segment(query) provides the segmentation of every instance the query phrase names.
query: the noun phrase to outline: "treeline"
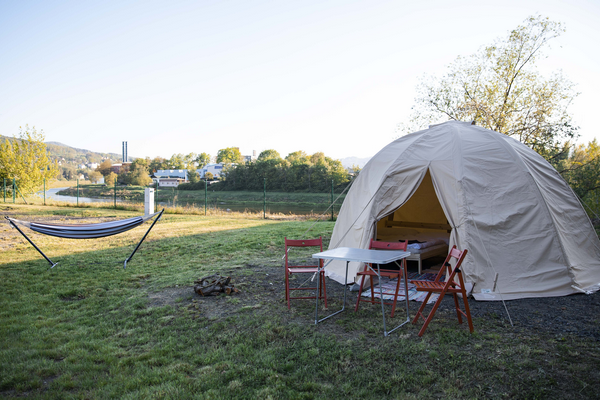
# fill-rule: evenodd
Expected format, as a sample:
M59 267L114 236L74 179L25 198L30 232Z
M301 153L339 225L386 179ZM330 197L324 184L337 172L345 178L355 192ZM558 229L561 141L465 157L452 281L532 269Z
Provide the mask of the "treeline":
M236 190L261 191L265 188L269 191L300 192L330 192L333 181L334 190L339 190L348 184L352 177L351 173L344 168L339 160L335 160L325 156L321 151L310 156L302 151L293 152L283 159L276 150L266 150L261 153L256 161L251 161L244 163L225 165L220 181L210 186L212 190ZM180 190L204 190L204 182L198 182L178 185Z

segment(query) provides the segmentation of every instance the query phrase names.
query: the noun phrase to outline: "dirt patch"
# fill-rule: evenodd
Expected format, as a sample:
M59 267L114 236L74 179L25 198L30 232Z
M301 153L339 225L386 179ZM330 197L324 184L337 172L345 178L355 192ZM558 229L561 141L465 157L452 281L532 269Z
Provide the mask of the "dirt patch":
M314 324L314 301L293 301L291 312L287 307L285 300L284 272L282 267L247 265L245 275L240 275L240 270L221 273L233 277L232 282L241 292L233 294L203 297L194 292L193 285L165 289L159 292L149 293L150 307L162 306L185 307L192 311L195 317L213 320L223 318L251 310L269 315L279 315L290 323ZM516 333L534 331L561 338L570 335L600 340L600 294L596 293L592 295L578 294L560 297L526 299L507 301L506 306L501 302L487 302L477 301L471 298L469 302L473 318L481 318L500 323ZM324 315L341 307L344 286L328 279L327 284L327 293L330 300L330 311L321 309ZM456 324L456 318L452 296L446 296L435 318L446 318ZM335 323L320 324L320 330L327 331L343 337L361 334L365 332L349 332ZM347 291L348 300L344 318L352 315L358 293ZM410 315L414 316L421 303L410 302ZM405 314L398 304L396 321ZM378 318L377 323L381 322L379 311L376 317L372 315L368 318Z

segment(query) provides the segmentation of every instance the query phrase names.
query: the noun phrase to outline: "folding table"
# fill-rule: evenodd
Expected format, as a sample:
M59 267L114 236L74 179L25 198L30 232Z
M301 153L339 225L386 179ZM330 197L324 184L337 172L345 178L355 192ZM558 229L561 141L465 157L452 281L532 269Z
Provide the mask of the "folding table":
M316 298L315 325L345 310L346 300L347 282L348 268L349 262L363 262L372 270L376 273L380 281L380 292L384 332L384 336L388 336L392 332L410 321L407 271L405 266L403 271L406 303L406 308L407 320L389 331L386 330L386 324L385 311L383 301L383 292L379 265L394 262L410 256L411 252L392 250L376 250L342 247L331 249L311 255L314 258L328 260L323 267L324 269L332 260L337 260L346 261L346 271L344 289L344 300L342 309L331 314L319 320L318 315L319 299ZM370 264L377 264L377 270L373 269ZM319 283L317 280L317 293L319 289Z

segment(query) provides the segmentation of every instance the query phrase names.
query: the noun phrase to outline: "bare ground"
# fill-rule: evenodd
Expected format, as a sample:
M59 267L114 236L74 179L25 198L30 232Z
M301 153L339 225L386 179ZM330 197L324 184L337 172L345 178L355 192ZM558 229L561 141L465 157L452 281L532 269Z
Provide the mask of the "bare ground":
M177 307L185 307L196 312L199 318L217 319L224 318L249 309L268 309L268 313L277 313L293 323L314 323L314 301L293 301L291 311L286 306L283 267L247 265L246 273L240 276L240 270L228 272L233 284L241 290L234 294L202 297L194 292L192 284L184 287L167 288L159 292L149 293L150 307L169 305ZM561 338L570 335L600 340L600 295L596 293L591 295L579 294L560 297L524 299L501 302L485 302L468 299L473 319L481 318L500 323L507 329L516 333L538 332ZM343 295L343 286L334 281L327 280L327 291L330 302L329 310L319 310L324 315L340 308ZM436 316L456 323L453 300L451 296L446 296ZM348 291L347 315L353 314L357 293ZM326 323L328 327L319 329L331 330L340 335L347 337L348 333L334 324ZM414 316L421 303L410 301L410 316ZM399 302L395 320L404 317L405 313ZM379 308L375 308L375 314L371 317L380 321ZM442 261L433 259L430 266Z

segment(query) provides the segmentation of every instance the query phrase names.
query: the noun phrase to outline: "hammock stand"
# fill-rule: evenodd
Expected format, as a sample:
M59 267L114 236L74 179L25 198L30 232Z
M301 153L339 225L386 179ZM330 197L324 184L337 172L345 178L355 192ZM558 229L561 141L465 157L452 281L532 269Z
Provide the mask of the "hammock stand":
M23 221L15 219L5 216L11 226L18 230L27 240L50 264L52 269L59 262L55 263L42 252L33 242L17 225L18 224L27 227L35 232L51 236L58 237L76 239L89 239L105 237L125 232L138 226L150 219L156 217L151 225L134 250L129 257L125 260L123 268L125 269L128 261L130 261L155 224L161 217L164 211L164 209L159 212L143 217L135 217L123 220L106 222L101 223L72 225L40 223Z

